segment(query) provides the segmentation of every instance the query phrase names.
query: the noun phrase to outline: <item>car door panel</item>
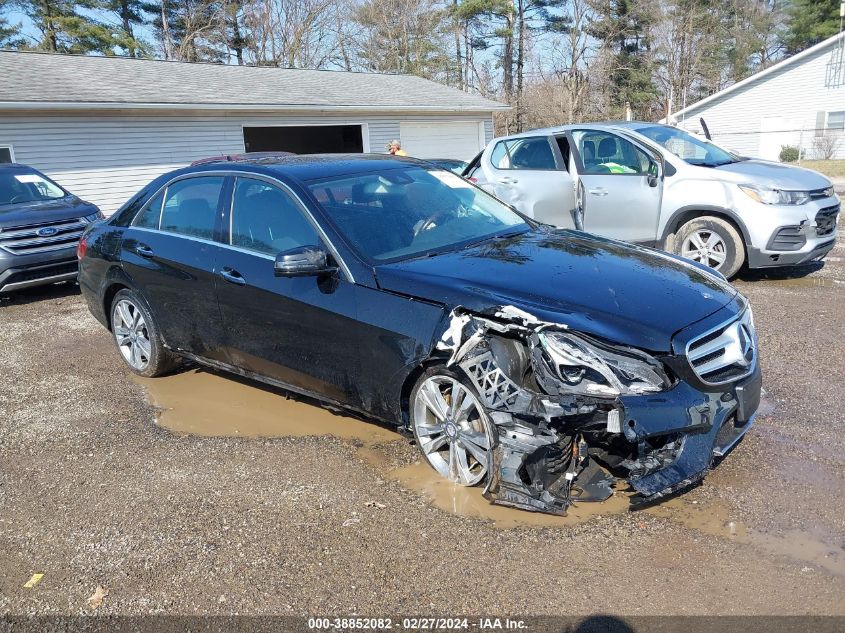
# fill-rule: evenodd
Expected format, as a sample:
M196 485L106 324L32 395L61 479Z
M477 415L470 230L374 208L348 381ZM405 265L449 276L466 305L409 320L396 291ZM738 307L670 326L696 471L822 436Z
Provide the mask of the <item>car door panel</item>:
M548 137L540 136L502 140L483 155L485 178L485 189L523 213L541 222L568 228L574 228L572 216L575 201L573 180L562 164L561 158Z
M602 130L589 129L574 131L569 135L577 156L579 214L583 230L605 236L634 242L653 243L656 237L662 198L662 182L658 181L656 186L651 186L648 168L651 155L646 149L619 135Z
M311 227L301 206L285 191L273 184L254 178L238 178L234 188L234 198L231 208L231 233L216 266L215 289L227 334L227 352L230 363L301 389L321 394L336 401L353 406L361 399L355 381L359 368L356 330L354 285L340 272L298 277L276 276L273 252L306 245L320 246L316 231Z
M167 203L174 201L173 208L186 207L183 203L201 199L202 194L214 200L201 205L204 218L194 224L203 223L210 232L207 239L170 231L180 229L174 221L168 230L161 230L161 207L158 214L149 204L139 216L143 221L126 228L120 254L123 269L149 304L165 342L170 348L218 360L222 358L223 331L214 291L215 276L214 269L220 246L210 239L218 220L219 202L224 180L221 176L210 179L198 177L172 183L167 189L175 193L169 197L163 191L160 198Z

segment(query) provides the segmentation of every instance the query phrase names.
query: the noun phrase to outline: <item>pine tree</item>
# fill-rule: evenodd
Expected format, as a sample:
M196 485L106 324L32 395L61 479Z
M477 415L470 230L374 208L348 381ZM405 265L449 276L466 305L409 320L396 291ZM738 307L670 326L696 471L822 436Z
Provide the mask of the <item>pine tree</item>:
M654 16L648 3L641 0L596 0L592 3L594 17L589 29L591 35L600 41L610 58L609 69L609 84L612 88L608 96L609 101L615 111L615 116L621 117L627 104L642 117L648 117L656 102L657 90L653 82L654 62L649 35Z
M0 48L12 49L21 47L24 43L23 39L20 35L20 24L14 25L10 23L8 19L4 14L5 10L12 4L7 0L0 0Z
M136 35L136 28L145 26L148 22L144 12L149 6L142 0L99 0L98 9L116 16L117 24L113 31L113 35L116 45L130 57L146 56L149 52L146 43Z
M93 0L78 2L71 0L20 0L18 4L31 21L35 29L40 33L40 37L34 48L42 51L80 54L95 53L106 55L113 55L118 42L109 26L91 16L90 11L94 11L98 8ZM84 13L79 9L88 9Z
M788 27L784 40L788 53L793 54L805 49L839 32L840 23L839 12L840 0L790 0L787 7Z

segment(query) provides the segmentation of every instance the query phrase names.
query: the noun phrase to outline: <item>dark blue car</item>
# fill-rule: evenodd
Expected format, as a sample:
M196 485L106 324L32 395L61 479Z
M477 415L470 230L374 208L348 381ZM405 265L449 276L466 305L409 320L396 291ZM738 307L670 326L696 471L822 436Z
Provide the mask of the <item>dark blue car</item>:
M0 164L0 294L27 287L72 280L77 276L76 248L80 236L87 225L101 216L97 207L80 199L37 170L18 164Z
M751 426L761 391L754 326L748 302L718 274L673 256L585 234L536 224L451 172L411 159L356 155L295 157L201 165L170 173L152 182L110 219L87 228L80 245L80 285L92 313L112 332L117 346L131 371L153 377L175 369L183 358L259 380L379 419L413 433L427 462L445 477L464 485L483 485L491 502L561 514L572 501L606 499L618 478L629 482L639 501L650 501L695 483Z

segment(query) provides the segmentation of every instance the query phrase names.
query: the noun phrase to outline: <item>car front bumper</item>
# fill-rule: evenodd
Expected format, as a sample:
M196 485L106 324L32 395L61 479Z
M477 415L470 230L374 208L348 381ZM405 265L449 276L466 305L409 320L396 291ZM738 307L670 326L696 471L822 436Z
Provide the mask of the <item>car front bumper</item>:
M838 221L841 207L838 198L832 196L797 206L759 204L750 200L743 202L739 212L744 221L748 239L747 254L749 268L760 268L799 265L822 259L835 245L838 233Z
M0 293L7 293L29 287L76 280L78 272L78 265L75 247L26 255L13 255L0 248Z

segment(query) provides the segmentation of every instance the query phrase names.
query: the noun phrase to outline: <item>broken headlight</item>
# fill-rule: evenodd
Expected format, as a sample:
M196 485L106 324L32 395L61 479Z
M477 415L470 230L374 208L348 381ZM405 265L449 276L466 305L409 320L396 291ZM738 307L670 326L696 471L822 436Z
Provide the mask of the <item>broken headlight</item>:
M623 352L610 349L588 341L582 337L566 332L543 331L539 335L539 339L549 361L550 367L566 388L574 393L602 397L613 397L624 394L632 395L662 391L669 386L669 381L660 363L649 355L636 350Z

